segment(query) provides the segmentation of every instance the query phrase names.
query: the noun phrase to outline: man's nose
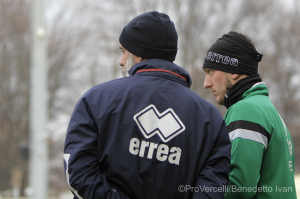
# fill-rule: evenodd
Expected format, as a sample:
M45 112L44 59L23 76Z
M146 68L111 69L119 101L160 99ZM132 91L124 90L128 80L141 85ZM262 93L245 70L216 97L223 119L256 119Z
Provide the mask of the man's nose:
M123 55L122 55L119 60L119 65L123 67L124 67L124 60Z
M205 76L205 78L203 86L205 89L212 87L212 83L209 77Z

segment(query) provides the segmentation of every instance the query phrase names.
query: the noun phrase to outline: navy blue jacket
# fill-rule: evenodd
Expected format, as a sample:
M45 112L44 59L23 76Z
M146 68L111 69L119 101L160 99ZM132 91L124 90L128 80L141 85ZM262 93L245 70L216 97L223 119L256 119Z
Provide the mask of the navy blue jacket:
M107 198L156 199L214 198L215 199L224 197L225 186L228 182L229 174L231 145L226 126L219 111L213 106L189 89L191 82L189 74L182 68L170 62L157 59L150 59L134 65L129 72L130 76L100 84L92 88L82 96L76 105L70 121L66 137L64 150L65 170L68 183L76 198L93 199Z

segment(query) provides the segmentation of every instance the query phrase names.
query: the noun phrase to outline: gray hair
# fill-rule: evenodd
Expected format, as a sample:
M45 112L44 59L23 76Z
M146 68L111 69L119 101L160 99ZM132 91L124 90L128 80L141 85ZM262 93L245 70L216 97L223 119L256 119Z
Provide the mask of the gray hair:
M134 55L131 53L130 52L128 59L126 61L125 65L122 70L122 73L124 77L127 76L129 76L129 73L128 72L133 65L135 65L134 59Z

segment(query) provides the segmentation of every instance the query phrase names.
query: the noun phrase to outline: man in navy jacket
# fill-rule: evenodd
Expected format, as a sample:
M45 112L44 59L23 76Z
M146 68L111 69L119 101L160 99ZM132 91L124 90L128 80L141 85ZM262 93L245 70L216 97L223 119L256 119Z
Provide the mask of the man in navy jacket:
M161 199L188 198L223 198L229 175L231 145L226 127L220 114L217 109L189 89L191 85L191 79L188 73L182 68L173 63L177 52L177 34L174 24L166 14L153 11L137 16L125 26L120 36L120 48L123 53L119 62L126 77L100 84L92 88L83 95L76 105L70 120L65 142L64 153L66 178L70 188L76 198L82 199L121 198L144 199L149 198Z

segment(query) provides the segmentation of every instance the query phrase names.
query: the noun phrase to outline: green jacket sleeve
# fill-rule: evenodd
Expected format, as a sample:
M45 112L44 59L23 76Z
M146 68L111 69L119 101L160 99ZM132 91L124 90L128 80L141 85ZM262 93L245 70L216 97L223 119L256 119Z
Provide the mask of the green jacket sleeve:
M237 138L232 141L232 148L231 157L232 155L231 164L231 170L229 178L229 182L227 190L225 197L227 199L238 199L242 198L244 199L251 198L257 193L255 188L260 178L260 171L263 154L264 150L264 146L260 143L250 140L241 138Z

